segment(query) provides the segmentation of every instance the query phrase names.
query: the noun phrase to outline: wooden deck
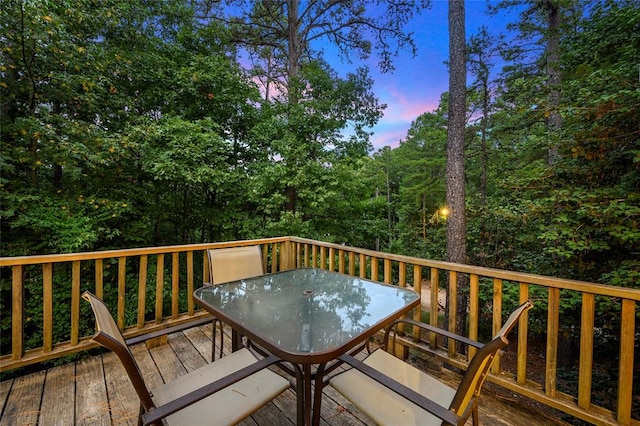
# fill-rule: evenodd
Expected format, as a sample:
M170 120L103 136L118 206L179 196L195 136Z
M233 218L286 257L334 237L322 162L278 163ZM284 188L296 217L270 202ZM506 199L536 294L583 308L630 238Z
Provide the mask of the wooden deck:
M107 352L99 355L9 380L0 382L0 425L136 425L139 401L120 363L113 353ZM143 343L133 346L132 351L149 386L154 387L163 382L172 380L205 364L211 358L211 324L169 335L168 343L149 348ZM546 425L563 424L551 414L537 410L533 405L523 405L519 399L496 395L489 386L484 391L480 403L480 422L485 425ZM372 421L333 390L327 387L324 395L321 425L372 425ZM296 416L296 398L293 390L288 390L240 424L245 425L294 425Z

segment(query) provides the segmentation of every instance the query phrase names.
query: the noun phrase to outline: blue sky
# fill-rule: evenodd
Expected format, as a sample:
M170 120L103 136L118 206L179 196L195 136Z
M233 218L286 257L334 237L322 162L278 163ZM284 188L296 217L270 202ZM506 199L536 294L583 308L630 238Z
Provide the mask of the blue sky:
M432 0L432 7L413 19L409 24L408 30L413 32L418 50L416 56L412 57L411 52L405 51L393 61L396 69L393 73L381 74L376 66L377 58L373 57L367 62L371 75L375 82L373 90L381 103L387 104L384 116L372 130L375 134L370 138L374 148L374 152L385 146L395 147L405 138L413 120L423 113L432 111L437 108L442 93L448 91L448 71L444 63L448 58L448 2L444 0ZM514 14L502 14L498 16L490 16L486 14L487 0L472 0L465 3L466 34L467 40L483 25L487 26L492 33L505 32L506 23L514 20ZM354 69L362 63L341 64L329 56L324 56L340 74Z

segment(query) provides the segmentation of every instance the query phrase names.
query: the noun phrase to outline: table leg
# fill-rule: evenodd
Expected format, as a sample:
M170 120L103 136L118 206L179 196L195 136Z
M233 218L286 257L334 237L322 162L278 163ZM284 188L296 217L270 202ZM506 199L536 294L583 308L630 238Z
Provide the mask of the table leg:
M297 420L296 422L297 426L304 426L305 417L304 416L304 410L305 406L304 401L304 393L303 389L304 385L304 377L299 365L295 364L293 366L295 372L296 378L296 396L297 408L296 412L297 416Z
M324 375L324 371L326 364L320 364L317 369L315 375L314 395L313 404L313 409L312 426L319 426L321 414L321 406L324 383L323 380Z
M301 365L293 364L296 376L297 420L296 422L298 426L310 426L312 419L312 407L313 403L312 398L312 392L313 376L311 372L311 365Z
M305 364L303 367L304 398L304 417L305 425L311 425L311 420L312 398L312 386L311 369L311 365Z

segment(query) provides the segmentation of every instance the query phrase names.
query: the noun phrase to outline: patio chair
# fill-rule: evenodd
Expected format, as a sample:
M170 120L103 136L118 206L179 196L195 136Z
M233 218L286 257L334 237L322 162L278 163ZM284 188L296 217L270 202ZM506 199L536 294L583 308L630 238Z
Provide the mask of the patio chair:
M240 350L152 390L148 389L131 351L117 325L103 302L90 292L86 292L81 296L90 303L95 316L97 331L92 340L114 352L120 359L140 399L139 424L159 424L178 425L228 425L237 423L270 401L289 387L289 381L266 368L280 360L274 356L258 360L247 348Z
M262 253L259 246L255 245L247 246L206 250L209 262L209 270L210 282L203 285L214 285L247 278L259 276L264 274L264 269L262 261ZM213 318L212 347L212 362L215 358L216 324L220 329L220 350L219 357L221 358L223 354L224 338L223 323L217 318Z
M388 343L390 331L400 323L406 323L447 337L477 348L457 389L447 386L426 373L393 356L383 349L376 350L362 362L348 355L339 358L344 362L349 364L352 368L331 378L330 385L373 419L378 425L463 425L471 414L474 425L478 426L478 399L482 386L497 353L508 344L507 336L516 324L522 314L534 306L528 300L513 311L501 329L491 341L484 345L475 341L435 327L409 319L398 320L388 327L385 333L385 348L389 347Z

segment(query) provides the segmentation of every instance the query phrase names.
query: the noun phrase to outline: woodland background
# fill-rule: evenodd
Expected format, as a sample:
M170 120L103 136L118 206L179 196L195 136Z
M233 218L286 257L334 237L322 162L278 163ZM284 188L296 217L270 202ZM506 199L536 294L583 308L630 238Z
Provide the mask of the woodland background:
M440 109L418 116L399 147L372 152L367 130L383 114L366 67L340 77L314 46L323 2L250 2L174 1L2 0L1 69L1 250L3 256L56 253L294 235L434 259L444 258L446 218L438 212L445 204L445 177L448 94L443 92ZM521 20L513 25L509 44L482 29L468 40L468 79L465 169L468 263L625 286L637 286L640 275L640 107L640 13L635 2L625 0L532 2L508 0L496 8L519 7ZM382 69L392 70L393 49L411 47L411 38L401 30L408 17L430 12L417 3L400 10L365 9L366 2L339 2L342 9L332 11L331 20L357 16L373 24L386 19L387 31L375 43L373 25L326 31L323 36L357 58L377 53ZM549 39L556 39L556 71L562 78L549 76ZM288 25L286 10L299 8L298 25ZM561 19L552 27L547 14L552 5ZM511 64L500 72L493 68L499 57Z

